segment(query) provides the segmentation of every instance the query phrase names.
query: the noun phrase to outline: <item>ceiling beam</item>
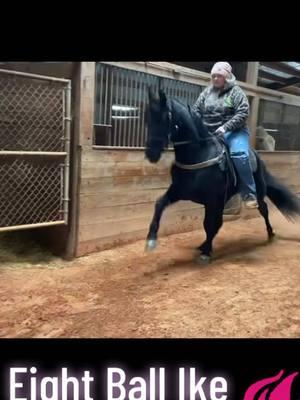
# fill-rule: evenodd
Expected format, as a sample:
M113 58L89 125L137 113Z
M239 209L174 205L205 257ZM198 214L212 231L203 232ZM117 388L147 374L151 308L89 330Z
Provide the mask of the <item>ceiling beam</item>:
M300 77L300 71L295 68L281 62L271 62L261 61L263 62L259 62L263 65L269 67L273 69L277 69L277 70L294 76L299 77Z
M282 82L283 83L285 82L285 78L279 76L262 70L259 70L259 78L264 78L278 82Z
M293 78L286 79L284 83L277 82L273 82L273 83L267 85L267 88L274 90L278 90L286 87L291 86L295 84L300 83L300 77L291 77Z

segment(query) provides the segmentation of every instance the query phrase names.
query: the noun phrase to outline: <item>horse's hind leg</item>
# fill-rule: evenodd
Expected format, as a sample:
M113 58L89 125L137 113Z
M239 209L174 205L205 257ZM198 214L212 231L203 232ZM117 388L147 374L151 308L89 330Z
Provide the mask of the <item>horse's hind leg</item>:
M259 207L258 208L265 221L266 226L268 235L269 242L270 241L275 237L275 234L269 220L269 215L268 206L264 199L258 197L258 203Z
M171 185L165 194L156 201L154 214L152 219L147 237L146 246L146 250L155 250L157 243L157 234L159 229L160 221L162 215L165 208L172 204L173 204L179 200L175 193L174 186Z
M275 237L275 234L271 225L269 218L269 213L268 206L264 199L266 195L266 184L264 178L262 174L262 170L260 167L259 170L257 174L255 174L255 180L257 191L258 208L260 213L263 217L264 218L267 230L269 242L270 241Z
M200 263L209 263L212 253L212 243L214 238L223 224L223 211L224 207L221 203L218 207L205 206L205 214L204 223L203 223L207 238L202 245L198 248L201 252L199 259Z

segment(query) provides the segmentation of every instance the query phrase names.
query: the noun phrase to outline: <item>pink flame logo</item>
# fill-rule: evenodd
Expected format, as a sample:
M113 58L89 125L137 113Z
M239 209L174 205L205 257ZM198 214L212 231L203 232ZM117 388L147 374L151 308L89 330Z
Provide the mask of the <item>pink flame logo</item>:
M298 372L293 373L289 375L285 378L270 392L270 390L267 386L280 380L280 379L284 373L284 370L281 370L278 374L272 377L266 378L256 382L249 387L246 392L243 400L254 400L259 391L262 390L262 391L257 400L266 400L268 394L268 400L291 400L291 387L293 382L295 378L298 374Z

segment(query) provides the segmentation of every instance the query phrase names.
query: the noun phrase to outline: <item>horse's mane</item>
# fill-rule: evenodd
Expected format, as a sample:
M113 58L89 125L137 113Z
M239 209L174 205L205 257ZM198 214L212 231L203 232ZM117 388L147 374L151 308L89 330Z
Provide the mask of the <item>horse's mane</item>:
M195 111L193 107L184 104L184 103L177 99L171 99L173 107L175 106L176 107L176 111L181 119L186 123L188 129L190 129L196 133L197 135L201 137L209 135L208 129L207 129L203 123L202 119L198 112Z

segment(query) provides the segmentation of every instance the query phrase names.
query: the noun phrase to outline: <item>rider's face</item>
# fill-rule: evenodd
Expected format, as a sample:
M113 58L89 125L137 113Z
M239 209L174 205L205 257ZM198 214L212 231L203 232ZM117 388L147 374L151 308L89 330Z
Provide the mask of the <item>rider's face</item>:
M212 83L215 88L223 88L224 86L226 81L224 76L220 74L213 74L212 77Z

